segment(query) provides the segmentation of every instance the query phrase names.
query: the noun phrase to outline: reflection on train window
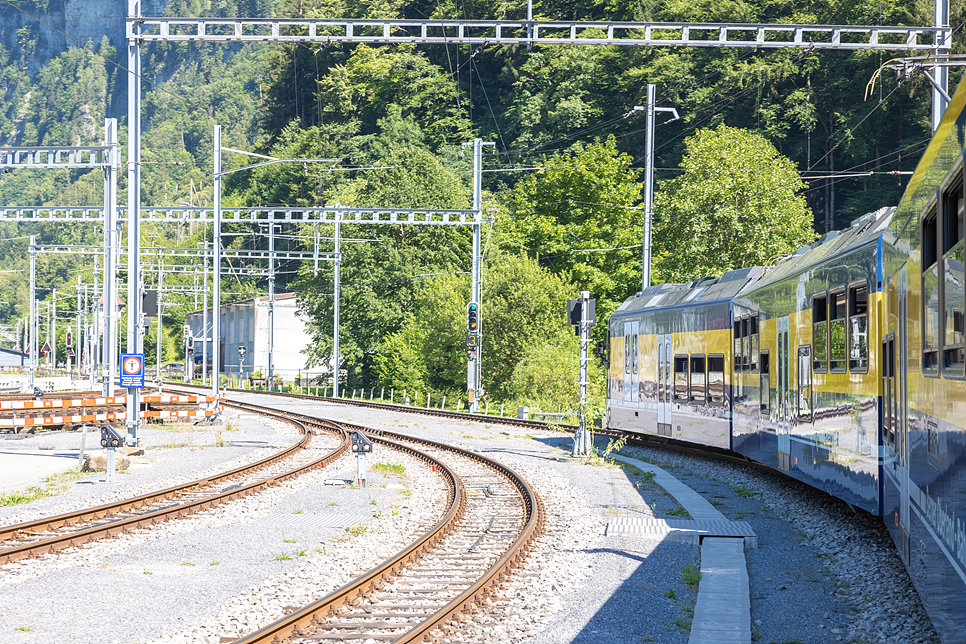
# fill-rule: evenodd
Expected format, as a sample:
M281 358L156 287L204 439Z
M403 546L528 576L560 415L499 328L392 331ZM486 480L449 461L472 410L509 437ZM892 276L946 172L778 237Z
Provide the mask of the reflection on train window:
M811 366L811 346L805 345L798 348L798 398L799 420L803 422L812 422L812 389Z
M943 199L943 246L944 254L942 260L943 283L942 288L943 306L942 355L944 376L963 377L966 362L964 336L964 309L966 309L966 291L963 284L964 274L964 216L966 212L962 175L960 174L951 183Z
M733 355L734 357L734 370L736 373L741 370L742 356L741 319L737 317L734 321L733 331L734 343Z
M849 292L849 370L855 373L868 373L868 311L869 291L867 283L850 287Z
M759 323L759 319L758 315L754 315L749 318L750 345L749 354L751 363L750 368L751 373L758 374L759 336L759 332L758 327Z
M708 397L710 404L719 405L724 404L724 381L725 359L723 354L709 355L707 364L708 380Z
M692 355L690 359L691 368L690 381L690 401L699 404L704 404L706 399L706 388L705 357L702 355Z
M685 403L688 401L688 356L684 355L676 355L674 359L674 401Z
M940 316L939 300L940 296L938 265L938 229L936 212L934 208L923 218L922 232L922 369L924 373L934 375L938 373L938 352Z
M927 421L927 436L928 454L934 457L938 457L939 449L939 445L938 426L936 422L929 420L931 421Z
M632 372L636 374L638 371L638 361L639 357L638 346L638 342L639 336L635 333L632 337Z
M770 374L769 351L761 351L760 358L760 402L760 414L766 417L770 415L770 398L771 394L770 383Z
M624 373L630 373L631 362L630 357L630 352L631 344L629 335L624 335Z
M741 358L741 371L749 371L749 345L750 341L749 336L749 316L742 316L741 325L741 341L742 345Z
M846 321L847 313L847 303L846 292L842 291L830 293L829 351L829 370L835 372L842 372L846 371L847 357Z
M824 293L814 296L812 305L813 319L812 343L814 348L813 357L813 368L815 372L822 373L826 372L828 367L828 342L827 338L828 324L828 296Z

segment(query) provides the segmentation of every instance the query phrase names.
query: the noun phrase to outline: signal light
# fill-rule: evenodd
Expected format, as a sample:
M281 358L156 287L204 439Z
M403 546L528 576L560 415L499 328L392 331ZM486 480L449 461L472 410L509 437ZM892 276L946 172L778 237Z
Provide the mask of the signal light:
M68 349L69 348L73 346L73 336L72 331L68 330L66 332L65 345Z
M467 306L467 329L471 334L475 334L479 332L478 305L476 302L470 302Z

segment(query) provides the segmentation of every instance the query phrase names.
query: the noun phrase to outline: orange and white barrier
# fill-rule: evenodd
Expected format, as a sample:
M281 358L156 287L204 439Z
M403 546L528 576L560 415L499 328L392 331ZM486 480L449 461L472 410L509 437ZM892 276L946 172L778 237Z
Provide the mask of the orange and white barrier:
M125 413L121 412L119 413L106 413L71 415L69 416L46 416L0 419L0 428L5 427L22 427L56 425L60 425L70 423L99 423L114 420L123 420L127 417Z

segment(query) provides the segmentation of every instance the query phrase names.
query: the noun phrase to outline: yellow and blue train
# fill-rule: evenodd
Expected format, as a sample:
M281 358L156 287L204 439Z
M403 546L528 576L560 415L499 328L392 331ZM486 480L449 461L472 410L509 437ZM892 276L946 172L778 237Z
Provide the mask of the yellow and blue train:
M848 230L832 232L772 267L743 269L689 283L651 286L623 303L609 321L610 351L607 392L608 427L632 433L649 434L734 451L884 518L901 556L943 642L961 641L966 605L966 284L964 269L964 220L966 216L966 81L960 85L897 207L882 209L856 220Z

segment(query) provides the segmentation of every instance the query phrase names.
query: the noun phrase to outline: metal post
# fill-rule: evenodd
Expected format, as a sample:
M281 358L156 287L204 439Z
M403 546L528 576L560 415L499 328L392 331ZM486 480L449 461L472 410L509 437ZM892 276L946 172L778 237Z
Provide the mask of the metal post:
M333 381L334 387L333 398L339 398L339 369L340 365L339 344L340 310L340 288L341 266L341 227L342 211L336 212L335 236L334 289L334 317L333 340Z
M162 332L162 302L163 272L160 266L160 255L159 260L157 303L157 330L156 353L156 380L161 383L162 346L163 339Z
M142 275L140 271L140 200L141 86L140 82L141 64L139 32L141 23L129 20L129 34L127 58L128 78L128 143L127 166L128 188L128 232L127 353L139 353L143 346L143 341L140 315ZM140 443L139 390L129 388L127 399L127 443L135 445ZM128 16L141 17L141 0L128 0Z
M82 314L82 280L80 275L78 275L77 282L77 292L76 315L75 330L74 339L77 379L80 379L82 373L80 349L83 345L81 339L81 330L82 324L81 320Z
M202 291L203 295L202 312L203 310L202 341L202 386L206 386L208 377L207 364L209 331L208 326L208 271L209 267L208 250L208 243L205 239L204 246L204 277Z
M587 401L589 327L588 313L590 296L589 291L581 291L580 345L580 369L579 382L580 392L579 415L579 429L575 440L573 456L588 456L590 452L590 438L588 434L585 415L585 408Z
M118 168L117 143L117 119L105 119L105 145L114 146L109 154L110 160L105 172L105 218L104 227L105 247L104 252L103 329L102 388L104 396L114 396L114 367L117 358L114 351L116 333L117 281L117 271L115 246L117 235L117 172ZM129 406L128 413L128 423L132 422L132 414Z
M651 229L653 210L654 139L655 119L656 85L648 83L647 90L646 115L646 142L645 165L644 221L643 242L642 273L642 291L651 285Z
M51 360L52 370L56 370L57 366L56 337L57 337L56 328L57 304L57 289L53 289L53 294L51 306L52 310L51 317L51 322L49 334L51 351Z
M269 290L268 315L268 348L267 363L268 379L269 392L274 391L274 362L273 358L274 342L274 312L275 278L274 234L275 224L269 222L269 282L268 286Z
M948 103L943 96L943 92L948 93L948 68L942 65L936 65L933 72L934 83L940 87L932 87L932 132L937 130ZM949 0L935 0L934 7L934 26L948 29L950 11ZM949 56L951 44L950 40L944 38L937 32L934 37L935 51L937 57Z
M92 296L93 319L90 361L90 385L92 389L96 383L97 369L99 361L101 357L100 348L100 332L101 328L100 315L100 309L97 305L97 300L100 289L98 274L98 257L94 256L95 266L93 273L94 281Z
M319 245L320 241L319 234L319 224L315 222L314 229L314 264L313 275L317 276L319 268Z
M213 329L212 336L212 374L213 378L212 389L214 395L219 394L220 350L220 311L221 289L220 276L221 254L221 236L222 208L221 203L222 161L221 125L214 125L214 202L215 217L213 235L213 252L214 256L213 267L214 288L212 301L213 317L212 325Z
M481 271L482 198L481 194L482 172L482 151L483 143L481 139L475 139L473 144L474 150L473 201L474 217L472 251L473 255L472 264L471 302L475 302L480 306L479 317L479 327L475 360L468 360L468 386L469 412L478 412L478 399L481 387L482 337Z
M36 299L35 295L36 285L36 236L30 236L29 254L30 262L30 275L29 280L30 296L29 351L30 355L29 378L29 384L32 392L35 385L35 374L37 366L36 327ZM24 346L28 346L26 342Z

